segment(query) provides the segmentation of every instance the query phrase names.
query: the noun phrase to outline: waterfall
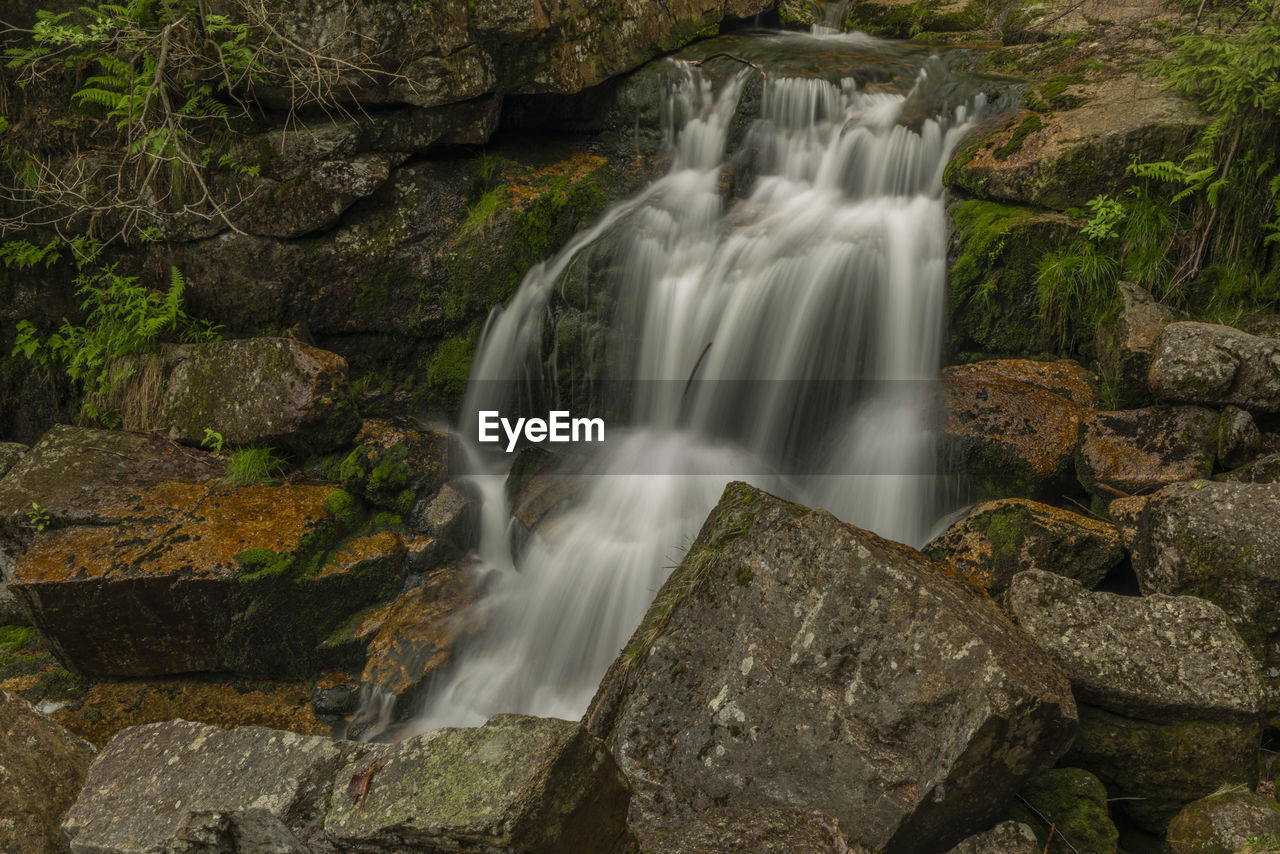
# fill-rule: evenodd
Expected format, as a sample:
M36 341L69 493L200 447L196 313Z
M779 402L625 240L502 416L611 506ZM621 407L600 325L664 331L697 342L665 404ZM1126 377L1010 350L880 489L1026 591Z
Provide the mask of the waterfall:
M729 479L745 479L891 537L919 545L939 514L929 407L940 355L946 240L941 174L948 155L986 101L970 84L962 84L938 55L889 46L865 36L776 34L757 38L764 72L722 59L723 76L713 84L709 68L674 62L668 112L673 160L667 174L607 213L553 258L533 268L510 303L490 316L474 366L460 432L474 440L477 411L613 394L607 443L578 451L585 491L574 505L540 528L515 562L511 556L499 470L478 476L486 498L480 555L492 574L484 634L460 650L455 667L435 684L410 730L478 724L500 710L576 719ZM849 66L843 75L792 72L806 51L820 55L823 70L844 50ZM778 52L790 56L785 74L768 65ZM760 108L753 122L741 113L748 100Z

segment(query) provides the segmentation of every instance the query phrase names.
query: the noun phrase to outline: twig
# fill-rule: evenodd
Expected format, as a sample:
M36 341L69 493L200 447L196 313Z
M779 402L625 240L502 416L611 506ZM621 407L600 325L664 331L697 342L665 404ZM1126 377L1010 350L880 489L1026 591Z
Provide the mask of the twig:
M1024 797L1020 793L1014 796L1021 802L1038 818L1050 829L1050 839L1056 825L1047 818ZM1075 854L1080 854L1079 850L1073 845L1061 831L1057 831L1058 835L1062 842Z

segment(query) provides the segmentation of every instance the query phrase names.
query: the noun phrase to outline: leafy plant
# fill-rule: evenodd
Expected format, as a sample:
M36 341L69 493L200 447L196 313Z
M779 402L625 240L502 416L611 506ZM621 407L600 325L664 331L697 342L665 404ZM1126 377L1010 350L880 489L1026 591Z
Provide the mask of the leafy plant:
M47 529L51 523L51 517L46 508L36 502L32 502L30 507L26 513L27 523L36 530L41 532Z
M90 420L98 420L104 415L98 407L115 385L128 376L134 369L128 357L153 351L160 342L167 340L196 341L217 339L216 326L190 317L182 308L185 280L176 268L171 269L169 289L162 293L145 286L135 277L120 276L113 266L82 271L75 282L86 317L83 325L76 325L64 318L58 331L43 340L29 320L18 322L13 356L20 354L44 369L60 367L70 379L81 385L86 394L82 412Z
M207 427L204 430L204 436L201 442L201 447L208 448L216 452L221 452L224 440L222 434Z
M1117 225L1123 221L1126 215L1125 206L1118 200L1103 193L1091 200L1087 204L1093 215L1081 229L1083 236L1094 242L1101 242L1117 236Z
M227 476L230 481L244 485L250 485L268 482L282 477L287 469L286 461L275 453L271 448L255 446L242 448L233 451L228 462Z

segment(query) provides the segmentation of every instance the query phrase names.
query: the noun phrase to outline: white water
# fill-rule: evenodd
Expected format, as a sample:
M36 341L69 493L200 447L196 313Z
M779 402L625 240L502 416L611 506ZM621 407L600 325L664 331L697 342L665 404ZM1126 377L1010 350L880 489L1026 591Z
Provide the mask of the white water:
M944 71L936 60L925 63L911 92L861 91L852 80L768 76L761 115L743 144L756 152L756 176L745 199L728 205L721 186L726 140L740 95L754 71L746 69L714 90L698 69L684 65L671 95L676 156L668 174L606 215L552 260L531 270L511 304L490 318L475 365L464 413L503 408L520 392L544 387L542 345L564 277L606 240L615 250L613 272L602 285L624 348L612 358L614 379L634 383L635 401L625 426L610 422L605 448L585 463L594 473L576 507L543 524L515 566L509 548L501 473L479 477L486 500L479 557L498 577L486 602L488 627L433 690L410 730L481 723L496 711L577 718L729 479L739 478L818 506L893 539L920 544L940 511L932 465L928 402L938 366L945 279L945 231L940 175L950 151L984 101L931 105L937 116L907 127L902 116ZM799 460L801 470L825 476L762 476ZM696 364L698 381L685 396L683 385ZM475 435L474 422L463 424L463 436Z

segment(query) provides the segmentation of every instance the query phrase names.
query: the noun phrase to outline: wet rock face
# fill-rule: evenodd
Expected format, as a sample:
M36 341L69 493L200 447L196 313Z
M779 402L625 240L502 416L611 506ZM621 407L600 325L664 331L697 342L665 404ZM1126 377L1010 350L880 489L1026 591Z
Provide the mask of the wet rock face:
M1124 557L1119 533L1115 526L1075 513L1024 499L1006 499L980 504L924 547L923 551L933 559L954 565L961 573L994 593L1006 589L1017 572L1028 569L1043 570L1076 579L1088 588L1097 585Z
M0 850L33 854L59 854L67 850L59 831L62 815L73 803L95 752L91 745L73 736L60 726L38 712L24 700L0 690L0 803L4 804L0 827Z
M1218 414L1210 410L1198 407L1171 407L1096 413L1084 421L1076 464L1076 470L1081 483L1093 493L1106 499L1151 492L1171 483L1209 477L1218 448Z
M1005 360L950 367L943 372L945 414L944 437L952 453L970 477L972 491L980 498L1033 497L1053 490L1067 481L1081 423L1091 412L1092 395L1084 393L1088 387L1074 371L1064 371L1066 376L1045 376L1035 362Z
M890 852L937 850L987 826L1025 779L1053 763L1073 737L1075 712L1068 685L1054 664L989 601L945 578L941 569L915 551L737 482L729 485L682 564L663 587L636 635L611 669L584 720L606 741L638 792L631 819L642 844L660 850L690 816L713 818L723 810L817 810L833 818L851 842Z
M255 338L166 347L159 355L143 360L139 370L122 388L124 424L131 429L166 430L172 439L192 444L204 442L206 429L217 431L228 445L265 444L291 448L304 453L322 452L348 442L358 429L358 419L345 393L346 359L291 338Z
M1153 595L1132 597L1086 591L1079 583L1056 574L1033 570L1015 576L1008 605L1019 623L1051 655L1071 681L1076 699L1117 713L1152 720L1216 720L1258 721L1264 705L1257 663L1222 610L1211 602L1190 596Z
M394 744L367 745L251 727L227 731L182 720L134 727L115 737L91 768L80 796L61 825L74 853L135 854L159 850L187 850L192 841L205 844L199 850L310 852L323 851L485 850L508 854L606 854L627 849L626 812L630 791L604 746L573 722L503 714L477 729L440 729Z
M1167 838L1173 854L1210 854L1217 851L1238 851L1263 850L1273 847L1274 840L1280 839L1280 805L1272 798L1242 788L1216 795L1188 804L1170 823Z
M1218 405L1232 404L1254 412L1273 413L1280 412L1280 340L1252 335L1230 327L1206 323L1185 322L1168 325L1160 336L1149 370L1149 383L1152 391L1162 399L1176 402Z

